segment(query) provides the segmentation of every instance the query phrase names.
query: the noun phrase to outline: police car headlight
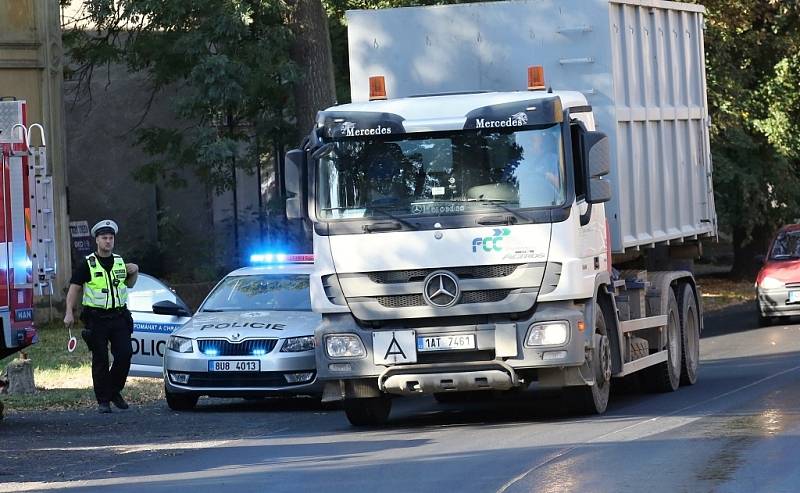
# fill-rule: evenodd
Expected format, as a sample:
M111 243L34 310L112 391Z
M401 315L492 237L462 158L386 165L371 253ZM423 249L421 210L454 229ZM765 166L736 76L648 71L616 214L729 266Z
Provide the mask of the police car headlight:
M325 342L326 351L329 357L334 358L357 358L366 356L366 350L360 338L354 334L339 334L335 335L330 335L326 337Z
M525 345L529 347L555 345L563 344L567 342L569 332L568 330L569 326L567 322L546 322L548 323L535 324L530 327Z
M314 349L315 345L314 336L304 336L302 337L295 337L286 339L283 344L280 351L283 352L296 352L309 351Z
M170 350L181 353L189 353L193 352L192 340L188 338L177 336L170 336L167 343L167 346Z

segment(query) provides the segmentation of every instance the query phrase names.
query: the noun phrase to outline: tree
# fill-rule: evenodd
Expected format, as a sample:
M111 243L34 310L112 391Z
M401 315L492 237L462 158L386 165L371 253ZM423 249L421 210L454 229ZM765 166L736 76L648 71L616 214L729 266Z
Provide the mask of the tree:
M287 7L278 1L196 0L82 0L85 16L80 24L69 26L64 35L71 62L72 78L78 80L78 90L89 90L89 84L97 68L110 64L124 64L130 72L145 73L153 95L168 88L176 88L178 95L173 101L175 116L185 124L182 128L156 126L137 129L137 142L155 158L138 172L138 177L145 181L163 180L174 187L183 185L180 171L190 169L219 192L229 189L233 183L231 162L243 167L252 167L256 160L257 141L292 132L291 86L298 81L297 65L288 55L294 37L286 25Z
M83 15L74 23L66 27L64 38L69 53L71 78L78 81L78 92L90 93L92 79L100 67L121 64L133 73L145 74L151 91L151 104L155 95L168 90L178 94L171 102L178 125L136 126L136 142L153 158L135 172L141 181L175 187L185 186L184 172L191 171L217 193L232 189L234 200L233 234L238 238L235 178L237 169L251 170L259 163L278 161L286 145L296 146L313 125L317 110L333 104L335 91L326 14L320 0L294 0L290 3L272 0L62 0L63 4L77 3ZM268 207L282 201L267 200Z
M733 276L751 278L758 266L753 261L754 254L763 253L771 234L781 223L794 221L800 214L800 142L792 138L791 125L798 122L796 113L798 72L796 60L800 42L800 7L797 2L786 2L778 0L703 0L707 10L707 31L706 35L708 91L712 123L711 131L716 203L722 226L732 233L734 250Z

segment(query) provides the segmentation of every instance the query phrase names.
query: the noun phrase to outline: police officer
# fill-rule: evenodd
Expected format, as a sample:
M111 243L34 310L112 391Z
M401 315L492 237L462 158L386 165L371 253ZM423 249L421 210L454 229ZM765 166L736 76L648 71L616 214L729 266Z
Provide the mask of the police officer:
M128 405L121 395L130 367L132 352L130 337L133 331L133 320L127 308L127 288L133 287L138 276L138 265L130 263L125 264L119 255L112 254L118 227L113 220L102 220L92 227L91 232L96 241L97 249L75 268L71 278L66 303L65 325L72 327L78 297L82 291L82 306L81 319L86 327L82 335L92 353L92 374L94 390L100 413L111 413L111 402L119 409L128 409ZM108 348L110 343L113 363L109 369Z

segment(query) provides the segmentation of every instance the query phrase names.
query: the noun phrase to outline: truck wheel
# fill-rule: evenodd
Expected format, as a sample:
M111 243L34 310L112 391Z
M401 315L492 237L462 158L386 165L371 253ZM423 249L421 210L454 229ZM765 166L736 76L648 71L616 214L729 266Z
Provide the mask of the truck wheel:
M682 351L679 308L674 291L669 287L667 314L668 318L666 327L667 337L667 360L652 367L650 367L646 373L646 379L653 391L660 392L671 392L677 390L680 382L681 372L681 363Z
M344 401L344 409L349 422L354 426L365 426L386 424L391 408L392 403L390 398L386 396L372 398L348 399Z
M595 304L594 347L587 356L587 363L594 376L594 385L586 386L570 387L566 389L569 398L575 410L583 414L601 414L605 412L608 404L610 394L612 369L610 341L607 335L605 319L600 304Z
M689 284L685 284L680 300L680 314L682 341L681 375L680 382L683 385L692 385L696 383L697 379L700 354L699 353L699 329L700 325L698 308L693 289Z
M194 409L198 401L199 396L195 394L185 393L172 393L165 389L165 396L169 408L176 411L188 411Z

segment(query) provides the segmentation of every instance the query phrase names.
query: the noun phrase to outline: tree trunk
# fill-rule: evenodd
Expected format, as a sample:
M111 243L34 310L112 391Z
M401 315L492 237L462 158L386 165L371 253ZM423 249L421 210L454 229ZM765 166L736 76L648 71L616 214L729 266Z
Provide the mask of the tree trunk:
M730 274L732 279L754 280L757 273L761 266L755 259L756 255L764 255L771 237L772 230L764 226L757 226L752 232L749 241L743 228L733 227L733 242L734 254L733 265Z
M298 141L289 145L296 147L314 126L317 112L335 103L335 83L328 23L326 12L320 0L296 0L293 5L291 28L295 38L291 53L292 59L302 71L302 78L294 84L294 94L298 136Z
M8 381L8 385L5 390L9 395L32 394L36 392L34 380L34 375L32 363L30 359L13 359L7 366L5 371Z

